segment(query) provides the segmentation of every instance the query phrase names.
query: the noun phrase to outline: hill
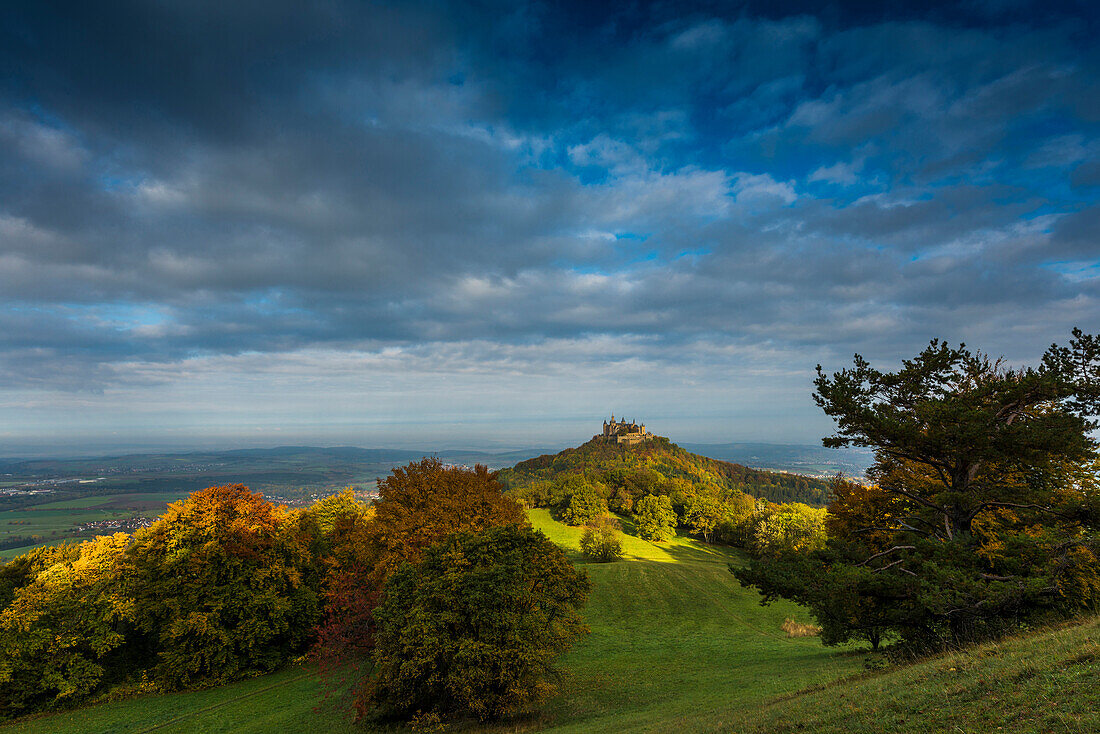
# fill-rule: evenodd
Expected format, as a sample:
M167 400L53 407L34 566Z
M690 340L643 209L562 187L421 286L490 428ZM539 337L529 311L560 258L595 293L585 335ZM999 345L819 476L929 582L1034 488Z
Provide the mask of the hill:
M823 648L816 638L786 638L778 627L788 615L805 622L805 614L792 605L759 606L757 596L740 588L725 568L728 562L740 563L739 553L681 536L661 546L627 536L623 562L584 565L593 579L593 594L584 614L593 631L564 661L567 673L559 694L544 707L538 720L471 729L477 731L646 732L834 732L841 734L1010 731L1079 733L1100 731L1100 716L1094 691L1100 688L1100 618L877 672L863 671L864 652ZM113 702L1 726L2 734L52 734L147 731L180 732L361 731L329 707L315 713L321 690L311 668L292 669L210 690ZM581 531L554 522L545 510L532 510L531 520L582 564L576 545Z
M590 479L596 479L613 488L625 485L685 483L698 490L724 498L739 492L777 502L799 502L820 507L827 503L828 486L826 481L805 476L756 469L691 453L663 437L656 437L651 440L631 446L612 444L594 439L578 447L520 462L498 473L498 478L508 489L519 490L538 482L559 482L570 475L583 475Z

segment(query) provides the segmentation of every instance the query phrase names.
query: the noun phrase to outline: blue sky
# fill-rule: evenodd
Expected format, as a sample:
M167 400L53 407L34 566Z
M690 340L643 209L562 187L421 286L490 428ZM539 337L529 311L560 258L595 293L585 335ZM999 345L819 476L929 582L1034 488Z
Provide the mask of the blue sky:
M298 442L442 446L576 444L612 409L681 440L816 442L831 426L809 398L814 364L839 369L857 352L891 365L938 336L1028 364L1077 325L1094 332L1100 321L1100 23L1091 3L501 3L345 3L264 2L12 3L0 13L0 398L0 455L38 446L245 445Z

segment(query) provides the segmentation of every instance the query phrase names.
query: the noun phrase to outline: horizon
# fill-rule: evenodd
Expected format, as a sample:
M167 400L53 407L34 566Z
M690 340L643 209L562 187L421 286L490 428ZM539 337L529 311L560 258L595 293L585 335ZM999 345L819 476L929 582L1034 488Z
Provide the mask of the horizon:
M811 400L815 364L835 372L859 353L890 370L937 338L1005 357L1011 366L1035 365L1049 345L1100 322L1100 10L1087 2L892 3L640 2L626 9L586 3L360 3L338 0L320 8L169 2L153 4L11 3L0 13L0 272L0 453L265 446L317 442L384 447L569 445L614 408L684 442L818 444L834 427Z
M234 439L228 437L190 436L167 442L129 440L102 438L96 441L86 440L75 443L26 441L22 443L0 445L0 460L60 460L105 458L114 456L160 454L216 453L258 449L269 450L293 448L330 449L348 448L370 450L484 453L490 455L536 450L558 451L578 446L590 440L593 435L571 435L561 438L520 442L495 439L490 435L481 439L472 439L456 432L445 433L437 440L414 434L404 441L390 433L384 439L351 441L328 440L321 434L300 434L297 441L288 435ZM650 434L667 438L675 444L694 447L747 446L787 447L836 451L840 454L866 451L858 448L827 449L819 442L811 443L751 438L723 440L705 432L689 433L687 438L679 435L669 435L651 430ZM569 427L576 427L575 422L564 422Z

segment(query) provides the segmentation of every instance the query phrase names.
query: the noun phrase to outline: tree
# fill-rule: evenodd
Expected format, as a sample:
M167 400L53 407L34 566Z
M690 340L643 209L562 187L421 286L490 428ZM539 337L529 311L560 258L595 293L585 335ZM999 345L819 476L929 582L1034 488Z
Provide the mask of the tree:
M332 684L332 689L347 689L343 684L348 677L357 677L357 671L347 661L365 656L373 643L373 629L370 616L379 596L371 580L377 555L369 542L370 528L376 513L374 508L358 501L349 488L340 493L322 499L298 512L299 534L313 539L311 546L321 575L320 586L324 618L317 629L317 639L311 650L311 657L318 663L324 677Z
M621 530L619 521L613 516L608 513L587 524L580 540L580 548L586 559L598 562L609 562L619 559L622 555Z
M831 499L825 521L826 532L831 536L849 538L873 551L884 550L911 510L911 502L908 498L873 484L864 484L848 480L838 474L830 484Z
M136 533L122 570L126 591L133 602L135 623L156 657L151 673L162 689L174 689L221 683L251 674L270 671L304 648L319 617L318 588L306 581L314 574L309 545L296 531L285 508L276 508L241 484L207 488L192 494L186 501L173 503L155 524Z
M931 649L998 636L1024 622L1052 615L1067 616L1100 601L1100 501L1097 491L1093 416L1100 412L1100 341L1075 329L1069 347L1051 346L1039 368L1007 369L1002 361L935 341L896 372L880 372L856 354L853 367L828 376L818 367L816 401L837 423L837 433L823 441L828 446L860 445L875 448L876 461L869 474L874 487L836 486L828 547L803 559L805 581L821 579L818 593L800 596L819 615L835 623L833 641L869 628L896 634L912 649ZM772 597L800 598L791 577L791 558L758 561L737 576Z
M599 518L608 513L608 503L597 487L587 482L581 477L574 475L563 486L569 492L558 518L564 523L575 526L583 526Z
M752 532L749 549L753 555L777 557L788 554L802 554L821 549L825 544L825 510L817 509L798 503L772 505L760 499L752 519Z
M373 675L366 695L360 700L360 715L371 709L383 716L407 717L419 713L434 713L444 716L472 716L482 720L518 713L552 693L553 660L587 630L578 613L590 590L587 576L575 570L562 551L540 532L513 525L452 535L429 548L417 564L406 564L388 578L375 617L377 628Z
M918 532L948 541L969 535L974 518L987 509L1035 504L1031 486L1006 486L996 480L1005 471L1026 470L1049 462L1089 460L1095 447L1088 434L1097 427L1088 417L1100 411L1100 341L1075 330L1070 348L1050 347L1040 368L1007 369L1002 361L933 340L926 349L895 373L879 372L857 353L854 367L827 376L818 364L814 401L837 422L837 434L822 440L827 447L870 446L876 451L875 475L883 488L919 506L924 524Z
M676 514L673 510L670 498L663 495L645 495L635 505L634 522L639 537L648 540L663 542L672 538L675 533Z
M326 612L311 656L319 662L331 690L350 690L352 696L363 700L366 682L362 667L375 642L374 611L387 578L404 564L417 563L427 548L453 533L478 531L494 526L525 527L528 523L523 509L515 500L502 494L500 485L483 465L471 469L444 466L438 458L427 458L396 469L379 483L380 497L370 510L337 513L328 541L324 595Z
M686 506L686 520L689 527L695 532L702 536L705 542L710 542L711 536L728 514L724 504L715 497L708 495L695 495Z
M29 581L15 591L9 603L0 614L0 711L4 717L46 707L79 702L130 672L119 654L127 642L126 635L133 608L118 592L115 572L129 536L121 533L62 548L28 554L19 567L35 569Z

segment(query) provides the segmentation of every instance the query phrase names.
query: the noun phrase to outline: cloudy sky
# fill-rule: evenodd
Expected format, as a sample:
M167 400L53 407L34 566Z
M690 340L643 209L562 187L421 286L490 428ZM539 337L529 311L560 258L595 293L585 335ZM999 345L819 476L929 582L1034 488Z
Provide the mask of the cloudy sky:
M604 3L162 1L64 4L16 0L0 16L0 456L38 446L327 444L469 446L576 444L612 410L681 441L817 441L831 425L810 400L814 364L842 368L855 352L890 365L940 336L1027 363L1076 325L1095 332L1100 322L1100 18L1092 3L978 1L901 9L894 3Z

